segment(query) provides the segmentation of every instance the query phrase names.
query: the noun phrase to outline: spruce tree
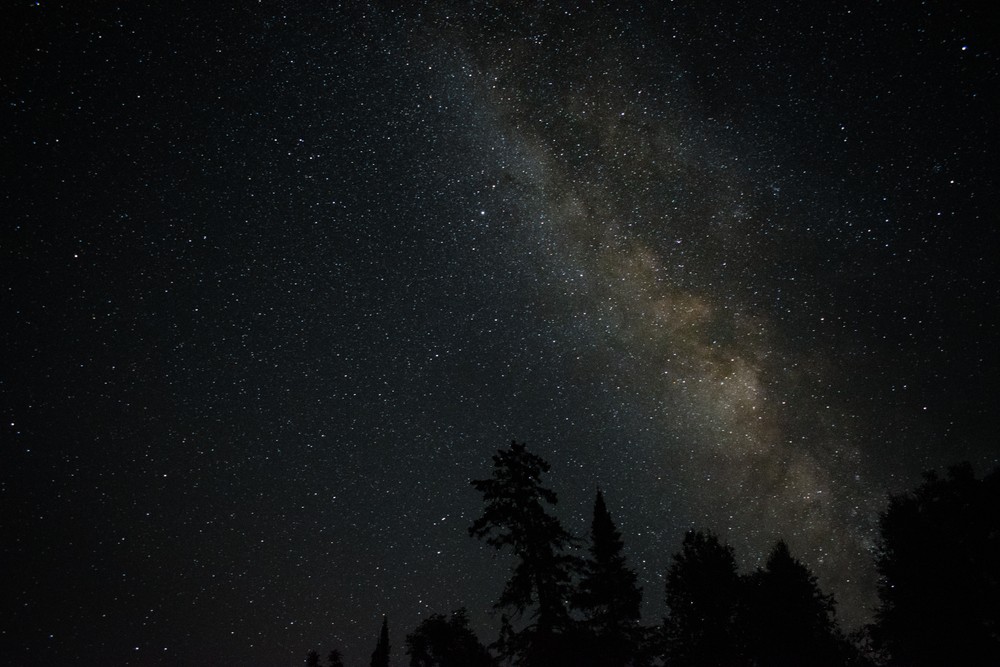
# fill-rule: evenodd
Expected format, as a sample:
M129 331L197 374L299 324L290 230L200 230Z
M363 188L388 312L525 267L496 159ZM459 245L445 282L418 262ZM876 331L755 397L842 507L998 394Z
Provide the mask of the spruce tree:
M387 620L387 616L384 616L379 638L375 649L371 658L371 667L389 667L390 647Z
M583 612L587 631L594 641L591 659L594 663L614 667L626 664L637 651L640 611L642 595L635 572L627 567L623 552L624 544L606 506L602 492L598 489L593 510L589 556L583 564L583 574L578 591L574 598L575 606Z

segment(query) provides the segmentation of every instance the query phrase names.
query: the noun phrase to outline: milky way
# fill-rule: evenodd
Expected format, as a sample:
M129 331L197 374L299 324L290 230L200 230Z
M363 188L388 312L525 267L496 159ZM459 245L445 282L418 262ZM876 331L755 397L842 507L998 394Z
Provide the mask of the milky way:
M799 187L793 173L784 192L772 181L781 164L746 153L724 137L730 127L711 127L683 84L664 91L642 74L647 65L646 43L621 43L627 29L609 15L574 16L570 12L512 37L509 33L469 48L480 56L480 69L465 67L443 78L473 71L483 104L499 117L515 158L497 179L500 188L519 186L529 193L506 222L523 244L519 252L542 257L543 300L561 312L555 318L578 347L573 364L587 380L607 388L631 423L604 446L621 448L637 431L655 440L643 453L656 487L683 488L683 497L661 505L674 522L714 527L739 545L753 564L780 535L792 541L828 581L836 581L850 621L864 620L862 609L873 604L871 571L872 511L882 499L860 480L867 465L857 442L864 428L845 395L852 379L838 372L831 358L844 353L844 342L833 348L812 330L792 341L782 310L804 309L814 328L850 326L837 316L793 297L791 305L781 303L781 281L810 280L810 257L790 269L777 263L779 252L800 253L798 237L816 234L809 224L835 194ZM789 208L783 201L818 196L827 200ZM849 283L854 264L831 269ZM767 235L785 236L775 243Z

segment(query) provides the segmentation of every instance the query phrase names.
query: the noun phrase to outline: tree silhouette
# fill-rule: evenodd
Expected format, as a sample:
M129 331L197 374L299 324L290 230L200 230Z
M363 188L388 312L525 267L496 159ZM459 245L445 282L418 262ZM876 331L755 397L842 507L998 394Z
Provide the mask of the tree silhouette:
M672 563L667 573L666 598L669 614L664 623L665 650L668 661L671 666L728 667L740 664L740 649L736 624L736 617L740 596L740 583L732 547L721 544L715 534L689 530L684 538L681 552L674 555Z
M975 665L995 664L1000 652L1000 511L1000 470L978 481L968 463L952 467L944 480L932 472L926 473L923 483L912 493L892 497L887 511L880 517L881 540L876 565L881 578L878 591L881 605L871 632L874 645L890 655L890 664L915 666L952 664Z
M542 458L527 451L525 445L515 441L508 450L501 449L493 458L494 468L492 478L472 481L472 486L482 493L485 505L484 514L469 527L469 534L499 549L510 548L518 560L511 577L507 582L496 607L512 610L517 618L533 607L533 624L516 634L508 625L510 636L501 638L507 650L520 652L522 663L529 665L559 664L560 636L572 627L566 603L570 596L571 574L578 560L564 551L575 542L556 518L547 513L544 504L557 504L557 494L541 485L541 475L549 470L549 464Z
M615 526L607 509L602 492L598 490L594 504L589 555L583 564L583 575L574 599L575 606L583 612L585 617L584 626L594 644L588 652L590 663L609 667L624 666L637 653L639 640L639 622L642 591L637 585L635 572L626 566L621 535Z
M375 649L372 654L370 665L373 667L389 667L390 647L387 620L387 616L384 616L379 638Z
M329 656L328 654L329 667L344 667L342 660L341 653L335 649L330 651Z
M746 577L744 616L742 623L749 653L757 664L778 667L844 665L851 647L838 631L835 620L835 603L832 595L826 595L819 588L816 578L807 567L791 555L785 541L779 541L771 552L764 569Z
M307 655L306 662L306 667L320 667L320 657L318 653L314 650L310 650Z
M469 627L465 608L452 612L451 618L447 619L444 615L436 614L422 621L414 631L406 637L407 653L410 657L410 667L492 667L496 662Z

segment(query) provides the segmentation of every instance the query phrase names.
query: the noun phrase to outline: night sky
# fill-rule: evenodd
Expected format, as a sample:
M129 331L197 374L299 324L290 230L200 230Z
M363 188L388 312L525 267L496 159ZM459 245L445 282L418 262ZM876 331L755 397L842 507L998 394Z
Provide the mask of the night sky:
M312 649L341 648L348 666L367 664L384 612L389 616L395 663L403 664L403 637L424 617L466 606L483 641L495 640L500 620L489 615L512 562L466 534L483 505L468 480L490 475L492 453L516 438L553 464L545 482L560 495L557 515L582 537L600 484L644 590L644 622L663 616L663 575L687 528L712 528L733 546L745 572L757 566L780 537L836 597L846 630L866 622L875 603L873 551L887 494L916 486L922 471L969 459L979 475L1000 464L998 148L1000 21L962 1L533 3L426 2L407 5L319 2L179 3L9 2L0 39L3 361L0 365L0 555L4 561L0 655L4 664L295 666Z

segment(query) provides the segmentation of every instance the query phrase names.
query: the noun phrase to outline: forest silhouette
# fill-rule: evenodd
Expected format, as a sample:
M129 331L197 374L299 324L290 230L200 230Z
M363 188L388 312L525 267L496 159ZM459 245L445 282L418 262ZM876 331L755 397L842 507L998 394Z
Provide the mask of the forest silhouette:
M470 482L483 497L483 512L468 529L470 537L513 555L516 562L493 609L501 613L498 635L487 647L469 626L466 609L428 616L405 639L405 651L410 667L651 667L659 664L671 667L914 667L954 665L981 666L1000 664L1000 468L977 480L968 462L952 467L943 478L930 471L916 490L891 497L880 519L880 539L876 554L879 606L872 624L847 636L838 625L834 595L822 591L809 568L792 555L785 541L777 540L763 568L740 575L734 550L709 530L689 531L667 567L663 592L668 614L659 623L643 624L640 613L643 592L624 554L624 541L598 488L586 550L550 511L558 496L541 481L550 468L547 462L516 441L493 456L492 476ZM383 619L370 667L392 665L387 618ZM328 667L344 667L338 650L329 652ZM322 666L318 652L310 651L305 662L310 667Z

